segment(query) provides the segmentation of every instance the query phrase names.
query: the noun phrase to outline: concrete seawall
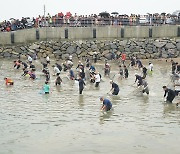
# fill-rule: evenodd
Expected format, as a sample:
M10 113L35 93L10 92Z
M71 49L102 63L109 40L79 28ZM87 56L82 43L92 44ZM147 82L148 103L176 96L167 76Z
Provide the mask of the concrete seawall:
M48 27L36 29L35 28L16 31L14 32L1 32L0 35L0 45L2 46L27 43L45 40L61 40L68 39L72 40L91 39L118 39L139 38L173 38L180 37L180 25L164 25L162 26L114 26L92 27Z

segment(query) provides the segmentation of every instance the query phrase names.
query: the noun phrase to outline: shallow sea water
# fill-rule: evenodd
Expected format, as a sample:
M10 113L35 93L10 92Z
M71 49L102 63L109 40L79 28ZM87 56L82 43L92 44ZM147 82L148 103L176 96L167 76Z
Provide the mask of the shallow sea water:
M167 104L163 102L163 85L171 85L169 76L170 72L170 63L163 61L154 62L154 70L153 75L147 77L150 89L150 95L142 95L133 84L135 79L134 75L138 70L129 69L130 77L126 80L121 80L117 74L118 70L116 63L112 63L112 72L111 77L115 75L114 81L120 86L120 94L117 96L112 96L105 94L110 90L111 86L109 82L109 77L102 77L102 81L100 84L100 88L96 89L93 84L87 83L87 84L82 96L78 94L78 87L77 83L70 81L65 77L67 73L62 72L63 83L58 89L54 85L55 76L52 76L50 86L52 92L48 95L44 95L40 94L41 89L45 80L40 71L41 66L39 62L34 62L37 67L37 80L33 81L21 77L22 71L14 70L12 61L4 60L0 60L0 150L0 154L58 154L56 153L65 154L99 154L104 153L121 154L145 154L158 154L160 153L167 154L171 153L176 154L180 154L180 106L178 109L175 104L178 98L175 99L173 104ZM103 113L99 110L102 104L99 99L100 96L104 96L111 100L113 105L113 110L107 113ZM6 87L3 80L5 76L11 77L15 82L14 87ZM103 74L103 63L97 63L96 66L100 73Z

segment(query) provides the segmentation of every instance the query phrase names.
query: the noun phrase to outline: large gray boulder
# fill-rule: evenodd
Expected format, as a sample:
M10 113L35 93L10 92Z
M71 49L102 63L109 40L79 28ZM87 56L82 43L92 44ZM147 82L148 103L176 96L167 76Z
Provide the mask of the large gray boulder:
M93 56L95 54L93 53L95 52L91 51L87 53L89 54L87 55Z
M111 49L117 49L117 45L113 43L111 45L110 43Z
M167 43L165 47L167 49L174 49L175 47L176 46L172 43Z
M15 58L16 59L20 58L20 57L19 53L18 55L13 54L12 53L11 58Z
M91 46L91 48L93 51L97 50L97 45L95 44Z
M25 51L27 49L23 46L22 46L19 48L23 51Z
M107 54L111 52L108 50L106 50L102 52L102 56L106 55Z
M82 45L82 49L83 48L87 50L88 48L88 46L86 44L82 43L81 47Z
M162 53L162 58L168 58L168 56L169 56L167 52L163 50Z
M3 51L3 48L0 48L0 53L4 52Z
M119 44L122 46L126 46L126 45L128 41L127 40L123 40L122 42L121 40Z
M82 53L82 51L78 46L76 49L76 54L78 55Z
M146 52L145 49L140 49L140 53L143 54Z
M34 54L34 50L28 49L28 54Z
M75 53L76 50L74 46L69 46L66 51L67 54L71 54Z
M180 52L180 42L179 42L175 45L177 46L177 50L179 50Z
M166 44L166 42L159 42L157 41L153 43L156 47L161 48L165 46Z
M109 45L107 45L103 48L106 50L110 50L111 48L111 46Z
M46 47L45 45L44 45L40 45L40 49L44 49L45 51Z
M112 53L109 53L103 56L108 60L111 60L112 58Z
M3 52L5 53L8 52L6 53L11 53L13 51L12 48L6 48L8 49L4 49Z
M104 43L100 43L99 47L100 45L100 48L102 48L104 47Z
M57 50L61 48L58 46L53 46L53 50Z
M22 48L17 47L13 50L16 52L21 54L23 52L25 52L20 49Z
M52 53L54 54L58 54L62 53L61 50L57 50Z
M62 57L63 60L65 60L69 58L69 54L63 54Z
M7 58L12 56L11 55L9 52L8 52L4 52L3 57Z
M140 42L136 41L138 42L133 42L140 47L144 45L144 42Z
M34 50L39 48L40 46L36 44L32 44L34 45L29 46L29 49Z

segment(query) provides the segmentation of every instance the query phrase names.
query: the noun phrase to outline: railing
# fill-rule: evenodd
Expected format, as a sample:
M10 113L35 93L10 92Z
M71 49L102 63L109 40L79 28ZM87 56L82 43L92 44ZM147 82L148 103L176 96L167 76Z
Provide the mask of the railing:
M99 18L101 19L95 18L86 18L76 19L76 21L73 17L72 19L54 18L46 19L38 21L30 21L25 23L17 22L10 24L11 23L0 24L0 29L2 32L7 31L14 31L22 29L31 28L37 27L35 28L44 27L82 27L101 26L145 26L152 26L169 25L180 25L180 17L173 18L169 18L161 19L163 18L158 19L154 18L128 18L122 17L124 18Z

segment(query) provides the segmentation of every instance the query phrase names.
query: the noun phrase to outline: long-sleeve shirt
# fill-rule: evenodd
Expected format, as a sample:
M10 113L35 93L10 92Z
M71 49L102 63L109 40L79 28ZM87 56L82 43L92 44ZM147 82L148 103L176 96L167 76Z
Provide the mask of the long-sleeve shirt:
M167 94L167 97L171 96L175 96L175 92L173 90L169 89L168 89L166 90L165 91L164 96L165 98Z

